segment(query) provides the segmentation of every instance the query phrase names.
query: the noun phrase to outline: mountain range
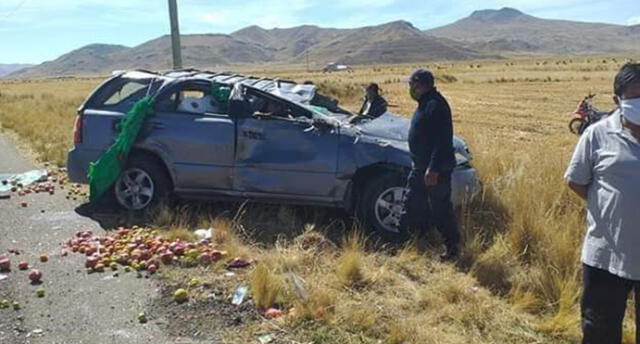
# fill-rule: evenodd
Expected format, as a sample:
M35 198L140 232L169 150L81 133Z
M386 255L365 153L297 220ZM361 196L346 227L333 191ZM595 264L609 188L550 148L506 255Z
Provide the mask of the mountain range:
M316 68L330 61L352 64L400 63L509 57L514 55L551 54L607 54L640 53L640 25L631 26L546 19L535 17L512 8L504 8L497 10L477 10L467 17L445 26L423 31L405 21L397 21L375 26L350 29L322 28L311 24L290 28L265 29L258 26L250 26L229 34L190 34L181 36L182 55L185 66L200 68L218 69L222 66L262 63L283 64L304 64L308 58L312 65ZM165 35L133 47L103 44L92 44L67 53L54 60L13 72L9 77L34 77L105 74L118 69L171 69L171 36Z
M33 64L0 64L0 78L4 76L8 75L22 69L28 68L33 66Z

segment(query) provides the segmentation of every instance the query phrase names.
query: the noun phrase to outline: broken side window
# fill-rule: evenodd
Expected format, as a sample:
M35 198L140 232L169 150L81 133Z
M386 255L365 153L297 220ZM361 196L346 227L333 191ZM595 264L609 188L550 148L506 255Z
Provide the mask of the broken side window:
M161 96L156 101L156 111L192 114L227 114L227 106L220 103L211 93L211 89L206 85L198 83L199 84L190 84L182 85L177 89L172 92Z

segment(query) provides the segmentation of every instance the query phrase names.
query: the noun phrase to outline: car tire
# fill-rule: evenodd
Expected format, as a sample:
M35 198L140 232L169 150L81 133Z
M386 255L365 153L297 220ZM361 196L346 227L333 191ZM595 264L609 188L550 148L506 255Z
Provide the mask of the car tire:
M363 185L361 194L360 203L358 207L358 215L362 224L378 238L383 241L389 243L404 243L408 238L407 233L400 233L397 228L402 210L404 195L406 191L406 178L398 173L387 173L366 181Z
M171 194L172 188L172 182L164 167L154 159L142 156L132 156L129 159L121 175L114 185L113 192L116 201L120 207L130 211L145 211L167 200Z

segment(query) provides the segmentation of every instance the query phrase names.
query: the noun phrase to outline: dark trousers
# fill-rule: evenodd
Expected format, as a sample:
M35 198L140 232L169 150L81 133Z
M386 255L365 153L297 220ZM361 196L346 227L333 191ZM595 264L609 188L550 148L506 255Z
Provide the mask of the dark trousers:
M451 199L451 174L441 175L437 185L427 187L424 182L425 170L412 170L408 178L407 185L408 191L404 200L404 209L400 221L400 230L402 235L408 236L408 233L425 230L432 224L436 227L443 237L445 244L448 248L457 248L460 240L457 223Z
M620 344L622 339L622 325L628 297L631 291L635 291L636 331L636 343L640 337L639 329L640 321L640 281L635 281L622 278L612 274L607 271L583 264L583 285L584 289L581 302L582 314L583 344Z

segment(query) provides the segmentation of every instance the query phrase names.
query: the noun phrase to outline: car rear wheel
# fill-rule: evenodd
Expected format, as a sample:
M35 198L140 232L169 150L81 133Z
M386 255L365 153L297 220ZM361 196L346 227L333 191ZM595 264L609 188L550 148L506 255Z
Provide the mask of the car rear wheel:
M388 173L370 180L366 182L363 188L364 190L359 209L360 217L364 225L374 233L378 237L384 241L394 243L399 243L403 242L407 239L407 235L399 231L400 218L402 213L404 197L406 193L406 179L398 174Z
M162 166L153 160L148 158L143 158L135 157L130 160L119 178L114 185L114 191L115 197L119 205L125 209L129 210L138 211L145 210L165 200L169 196L171 188L171 182L169 177Z

